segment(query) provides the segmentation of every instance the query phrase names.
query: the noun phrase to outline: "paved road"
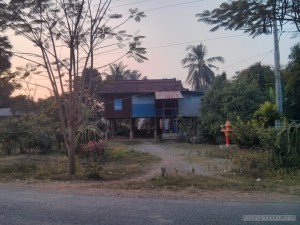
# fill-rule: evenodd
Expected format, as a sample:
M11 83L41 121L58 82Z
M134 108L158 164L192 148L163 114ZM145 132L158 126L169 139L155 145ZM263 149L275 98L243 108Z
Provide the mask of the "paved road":
M55 193L47 191L40 191L8 187L0 187L0 225L7 225L95 225L99 224L108 225L166 225L170 224L181 225L211 225L216 224L220 225L243 224L247 225L260 224L264 225L275 224L279 225L284 224L288 225L300 224L300 208L299 203L278 203L230 202L214 202L198 200L191 201L180 200L120 197L74 194ZM298 221L294 222L245 222L241 219L243 215L296 215Z

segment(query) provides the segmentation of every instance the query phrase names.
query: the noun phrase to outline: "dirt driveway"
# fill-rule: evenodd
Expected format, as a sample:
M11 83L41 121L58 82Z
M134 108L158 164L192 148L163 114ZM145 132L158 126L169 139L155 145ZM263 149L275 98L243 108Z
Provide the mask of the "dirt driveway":
M161 158L160 162L152 166L149 170L142 178L151 178L155 176L160 176L162 173L162 169L165 168L166 174L171 175L183 175L194 174L206 176L218 176L219 173L227 170L229 165L229 161L222 159L215 159L206 157L206 153L208 150L206 145L195 145L172 142L163 142L165 143L150 141L152 140L143 140L141 144L133 145L132 148L137 151L146 152L157 156ZM194 160L196 155L198 160Z

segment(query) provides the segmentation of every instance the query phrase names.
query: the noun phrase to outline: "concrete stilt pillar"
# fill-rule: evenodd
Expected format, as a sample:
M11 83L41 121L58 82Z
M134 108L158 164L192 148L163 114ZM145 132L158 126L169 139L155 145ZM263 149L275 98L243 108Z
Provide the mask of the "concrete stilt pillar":
M154 118L154 138L156 141L157 137L157 118Z
M133 140L134 136L133 124L134 120L133 118L130 118L130 140Z
M108 140L109 138L109 131L110 129L108 120L107 119L105 123L106 127L105 136L105 140Z

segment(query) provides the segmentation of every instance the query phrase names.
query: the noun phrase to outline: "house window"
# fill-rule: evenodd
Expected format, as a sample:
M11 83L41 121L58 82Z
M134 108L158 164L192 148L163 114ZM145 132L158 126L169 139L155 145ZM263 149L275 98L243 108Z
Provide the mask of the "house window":
M114 99L114 110L117 111L122 111L122 99Z

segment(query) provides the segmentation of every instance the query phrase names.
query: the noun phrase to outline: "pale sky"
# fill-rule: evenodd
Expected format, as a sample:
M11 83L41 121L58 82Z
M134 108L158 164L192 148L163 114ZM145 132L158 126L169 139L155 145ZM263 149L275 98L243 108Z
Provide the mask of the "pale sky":
M147 48L147 56L149 60L143 63L134 62L132 58L123 60L124 65L128 65L128 69L141 71L143 75L148 77L148 79L169 78L175 78L181 81L186 88L185 80L187 76L187 69L182 68L181 60L187 55L186 48L189 45L196 45L202 43L207 47L208 53L207 57L222 56L225 60L224 64L216 64L220 69L214 73L219 74L225 71L230 79L236 72L245 69L256 62L260 62L265 65L273 65L273 35L268 35L252 38L240 31L227 31L221 30L214 32L209 32L212 26L197 21L196 14L201 12L206 9L210 10L218 7L224 0L136 0L115 0L112 4L112 11L119 13L127 13L129 8L137 8L145 13L147 17L142 19L140 23L131 22L122 28L128 31L137 32L146 36L143 42L143 46ZM286 65L288 61L288 56L290 52L290 48L297 43L300 39L291 39L291 32L280 33L280 43L281 65ZM98 56L96 63L99 67L106 63L108 58L111 59L116 58L124 52L120 49L112 53ZM31 45L24 42L17 44L13 43L14 37L10 36L12 42L16 49L24 46L28 49L32 49ZM44 97L48 95L48 91L42 90L40 87L37 91L36 97ZM39 79L34 82L45 84L46 81ZM291 27L283 27L287 31L291 31ZM13 63L17 61L14 58ZM13 64L16 65L21 62Z

